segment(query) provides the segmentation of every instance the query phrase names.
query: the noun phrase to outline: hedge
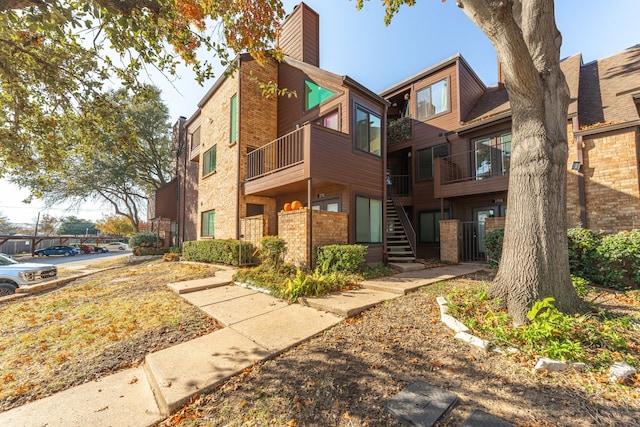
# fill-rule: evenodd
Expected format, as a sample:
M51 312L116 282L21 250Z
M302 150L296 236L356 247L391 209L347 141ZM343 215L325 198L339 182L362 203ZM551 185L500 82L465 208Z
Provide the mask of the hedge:
M251 243L229 239L214 239L212 240L201 240L184 242L182 250L182 256L184 260L209 263L218 263L236 266L253 263L253 254L256 250Z

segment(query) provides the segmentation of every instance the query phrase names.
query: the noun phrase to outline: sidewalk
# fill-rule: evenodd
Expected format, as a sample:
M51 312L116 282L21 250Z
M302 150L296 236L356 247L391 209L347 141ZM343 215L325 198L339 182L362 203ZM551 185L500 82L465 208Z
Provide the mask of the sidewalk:
M257 361L268 359L332 327L347 317L352 316L383 301L395 298L426 285L479 271L484 265L457 265L399 273L391 277L362 282L363 289L335 293L324 297L305 298L301 304L290 304L257 291L231 284L232 270L223 270L214 277L168 285L175 291L223 324L225 328L187 342L147 355L142 366L125 370L61 392L0 414L0 425L62 427L84 426L105 427L143 427L156 424L187 403L192 396L214 388Z

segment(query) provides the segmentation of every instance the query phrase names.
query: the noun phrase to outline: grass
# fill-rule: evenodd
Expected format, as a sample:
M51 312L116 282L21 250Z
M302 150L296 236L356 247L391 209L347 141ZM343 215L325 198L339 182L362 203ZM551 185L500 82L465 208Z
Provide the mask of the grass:
M79 367L76 375L81 375L83 366L117 348L130 346L159 329L173 327L202 314L165 286L169 282L207 277L214 275L215 267L204 265L152 262L102 272L87 277L55 291L4 304L1 315L3 330L0 340L0 403L45 395L58 390L73 379L61 379L67 371L74 371Z

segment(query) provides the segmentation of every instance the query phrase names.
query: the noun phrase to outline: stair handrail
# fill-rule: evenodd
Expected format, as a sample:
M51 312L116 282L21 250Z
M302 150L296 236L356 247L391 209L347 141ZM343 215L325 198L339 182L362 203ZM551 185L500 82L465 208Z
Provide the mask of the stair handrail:
M411 223L405 210L398 197L390 195L392 202L397 213L406 235L410 246L414 256L417 254L416 247L416 233Z

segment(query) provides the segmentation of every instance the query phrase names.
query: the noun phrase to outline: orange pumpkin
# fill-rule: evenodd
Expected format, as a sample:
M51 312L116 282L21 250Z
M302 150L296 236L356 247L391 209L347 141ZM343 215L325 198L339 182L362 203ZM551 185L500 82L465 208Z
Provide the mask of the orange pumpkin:
M285 203L284 206L284 211L291 211L292 209L292 204L290 203Z
M297 210L302 208L302 204L301 202L296 200L291 203L291 209L293 210Z

